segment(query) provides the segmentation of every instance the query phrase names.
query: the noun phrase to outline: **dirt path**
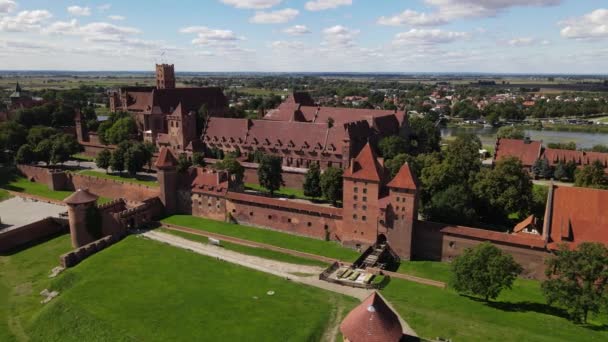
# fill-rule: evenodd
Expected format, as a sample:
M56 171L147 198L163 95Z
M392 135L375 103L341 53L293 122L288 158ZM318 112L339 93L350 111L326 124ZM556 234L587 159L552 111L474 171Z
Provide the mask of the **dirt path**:
M347 287L336 284L326 282L318 279L318 275L324 270L321 267L292 264L239 253L219 247L192 241L174 235L153 231L148 231L141 234L142 236L174 246L192 251L199 254L205 255L253 269L278 276L292 281L317 287L326 290L350 296L362 300L371 294L371 290ZM299 276L294 274L315 274L312 276Z

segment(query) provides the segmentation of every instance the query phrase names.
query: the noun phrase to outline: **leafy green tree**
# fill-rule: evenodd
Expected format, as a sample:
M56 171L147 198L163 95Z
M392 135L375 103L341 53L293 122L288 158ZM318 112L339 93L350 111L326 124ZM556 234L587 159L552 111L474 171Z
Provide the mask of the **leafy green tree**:
M70 135L66 134L59 134L52 137L51 161L56 164L58 163L62 163L70 159L72 155L80 151L80 146L74 137Z
M410 152L415 155L440 151L441 138L441 134L439 129L435 122L429 117L420 118L414 117L416 118L410 118L410 130L409 143L411 151Z
M98 153L98 154L96 158L96 166L100 168L105 169L107 174L108 168L109 168L111 164L110 164L112 156L112 154L109 149L105 149Z
M382 156L387 160L389 160L402 153L406 153L408 150L408 148L406 140L400 136L390 136L384 138L379 141L378 146Z
M238 160L231 156L226 156L222 161L216 162L213 166L215 169L228 171L228 172L232 177L235 183L240 185L243 182L245 169Z
M559 181L565 179L567 176L567 172L565 166L562 162L559 162L556 166L554 173L554 178Z
M24 144L19 148L15 157L15 159L16 163L21 164L29 164L35 161L36 160L36 156L33 149L31 145L27 144Z
M496 221L500 223L509 223L509 215L516 214L521 218L530 213L533 197L532 192L533 184L528 174L523 168L520 161L515 158L506 158L499 161L493 169L485 169L477 175L476 179L473 185L473 191L477 200L477 209L483 220L489 222Z
M181 173L181 172L185 172L192 166L192 162L189 160L185 154L180 154L177 161L177 171Z
M464 225L474 224L477 220L477 215L473 203L473 197L470 191L465 185L459 184L455 184L434 194L426 204L423 212L426 217L434 221L445 222Z
M608 153L608 146L606 145L601 144L597 144L592 147L591 151L595 152Z
M25 127L21 125L14 121L10 121L6 122L0 123L0 146L2 150L17 151L21 145L25 144L26 142L27 131Z
M49 127L39 126L35 126L30 128L27 134L27 142L32 146L36 146L40 141L51 138L59 133L55 128Z
M124 161L125 165L124 168L132 177L136 176L137 172L140 172L143 168L147 161L146 159L148 151L143 144L138 142L130 145L126 150L124 154Z
M608 303L608 249L600 243L592 243L586 242L580 244L576 250L572 250L566 245L562 245L556 253L555 257L548 260L546 270L547 280L542 283L542 289L549 305L557 304L566 307L572 319L578 322L587 323L588 313L598 313L602 307Z
M121 173L124 169L125 162L124 157L126 150L127 149L121 148L120 146L112 152L112 155L110 161L110 166L113 172L117 172Z
M50 165L52 157L52 155L53 143L51 139L45 139L41 141L36 146L35 150L36 160L45 162L48 165Z
M497 138L516 139L523 139L525 138L525 134L523 130L514 126L504 126L500 128L499 129L497 133Z
M337 205L337 202L342 200L343 194L343 171L339 168L332 167L328 167L322 174L320 180L320 185L322 192L323 196L328 200L332 202L334 206Z
M570 142L566 143L548 143L547 146L548 148L555 149L572 150L576 150L577 148L577 146L575 142Z
M267 190L268 190L272 197L275 191L279 189L283 183L282 174L282 160L280 157L272 155L264 155L264 156L259 164L257 172L259 184Z
M545 179L549 179L553 177L553 171L548 162L546 158L538 158L532 167L532 171L535 176L535 177L539 177Z
M479 109L469 100L465 100L456 103L452 108L452 116L461 117L465 119L478 119L481 115Z
M206 127L204 127L208 119L209 115L207 104L203 104L198 110L196 116L196 132L200 134L205 128Z
M198 166L203 167L205 166L204 154L199 152L194 152L192 155L192 162L194 166Z
M506 288L511 288L514 281L522 271L522 267L513 260L512 256L501 251L500 249L488 242L484 242L473 248L467 248L461 255L454 259L451 265L452 273L451 285L457 292L470 294L482 297L486 301L497 298L501 291Z
M144 161L147 166L148 166L148 170L152 170L152 160L155 152L157 152L157 148L155 144L151 142L147 141L143 143L143 145L144 151L143 149Z
M586 187L603 189L608 187L608 179L605 174L603 165L599 161L595 161L595 162L589 165L585 165L582 169L577 170L575 173L575 186L582 187Z
M393 178L394 178L400 169L406 162L411 163L414 158L409 155L404 153L399 153L401 154L398 154L393 158L389 160L385 161L385 166L389 171L392 179Z
M134 119L130 116L119 119L108 129L104 133L104 139L107 143L114 144L119 144L120 142L127 141L132 135L137 133L137 127Z
M320 180L321 176L320 169L319 165L317 163L313 163L309 168L305 176L305 180L303 185L304 195L314 198L320 197L322 195L322 191L320 185Z

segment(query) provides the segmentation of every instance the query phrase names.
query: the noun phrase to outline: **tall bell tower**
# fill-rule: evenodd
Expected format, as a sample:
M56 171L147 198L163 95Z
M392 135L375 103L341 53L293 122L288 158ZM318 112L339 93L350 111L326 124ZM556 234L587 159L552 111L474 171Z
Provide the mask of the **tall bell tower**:
M174 65L164 64L156 64L156 84L158 89L171 89L175 88L176 82L175 78Z

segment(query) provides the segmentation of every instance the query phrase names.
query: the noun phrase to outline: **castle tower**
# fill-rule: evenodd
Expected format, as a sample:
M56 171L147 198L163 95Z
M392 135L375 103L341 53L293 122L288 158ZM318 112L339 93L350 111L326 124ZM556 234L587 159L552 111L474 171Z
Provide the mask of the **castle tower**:
M350 312L349 312L340 325L340 330L343 336L343 341L347 342L370 341L398 342L403 340L403 329L398 314L392 310L381 295L377 292L373 292L372 294Z
M177 107L172 114L167 116L168 133L173 151L183 151L190 142L196 139L199 139L196 130L196 114L192 112L187 113L183 111L181 102Z
M65 199L64 200L68 207L68 215L72 247L77 248L94 241L96 237L91 232L92 227L88 226L92 223L88 221L88 217L91 210L95 210L98 197L85 189L78 189L78 190Z
M174 214L177 210L177 161L169 149L163 146L160 150L158 158L155 165L158 170L157 176L160 188L160 200L165 205L165 214Z
M386 236L390 246L399 256L403 260L409 260L411 257L411 245L413 230L413 224L417 220L418 210L418 192L417 179L406 162L400 169L397 175L386 185L389 189L390 207L386 211Z
M174 65L164 64L156 64L156 85L158 89L171 89L175 88L176 80L175 81Z

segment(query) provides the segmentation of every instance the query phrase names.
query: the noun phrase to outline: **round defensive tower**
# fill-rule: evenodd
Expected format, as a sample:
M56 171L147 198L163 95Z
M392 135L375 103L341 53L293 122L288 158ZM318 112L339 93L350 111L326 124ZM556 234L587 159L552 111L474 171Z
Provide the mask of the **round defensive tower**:
M68 213L70 232L72 245L74 248L78 248L93 241L94 239L89 232L87 225L87 213L89 209L95 207L98 197L85 189L78 189L78 190L65 199L64 200L68 207Z

